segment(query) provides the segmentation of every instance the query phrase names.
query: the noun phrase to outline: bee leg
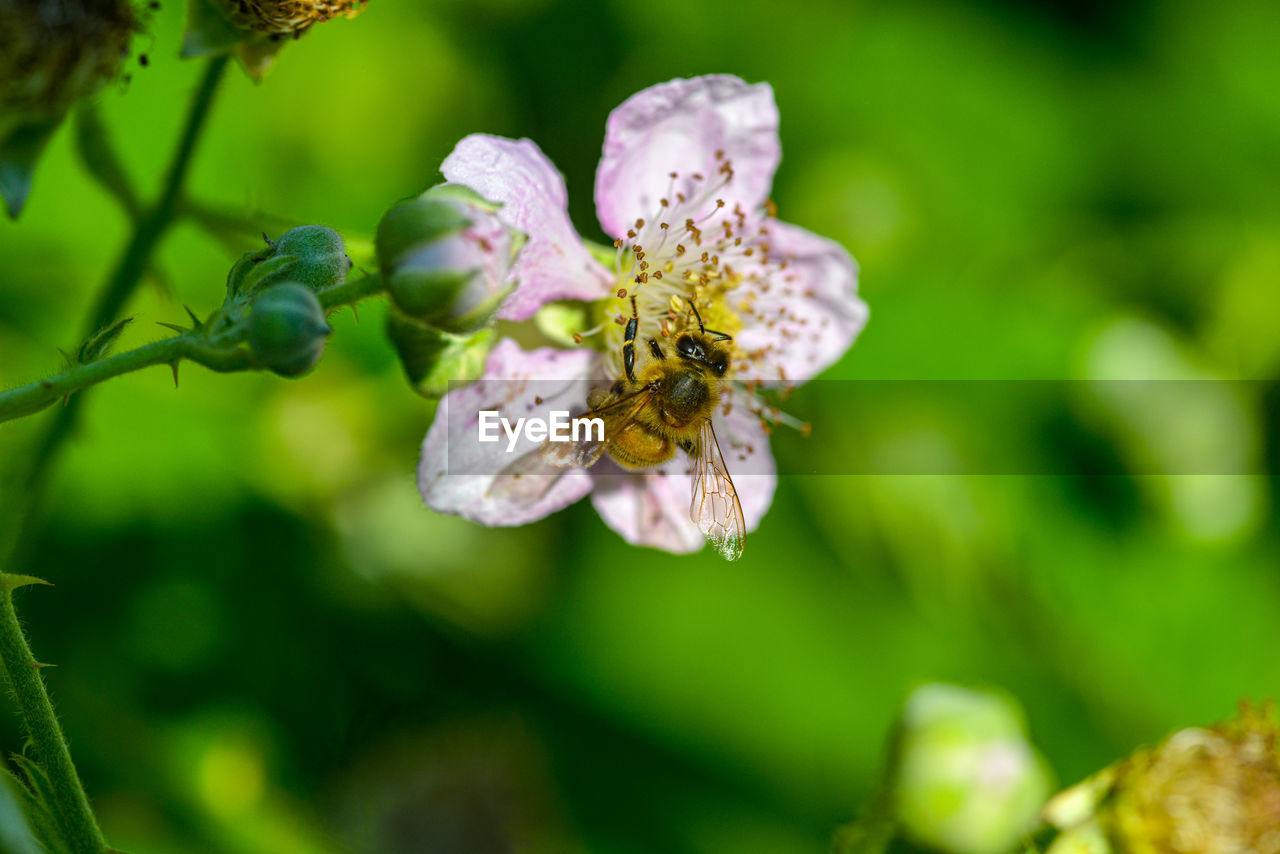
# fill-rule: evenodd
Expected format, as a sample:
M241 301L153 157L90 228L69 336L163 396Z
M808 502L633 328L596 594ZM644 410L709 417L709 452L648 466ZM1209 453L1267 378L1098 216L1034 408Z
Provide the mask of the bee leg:
M664 360L665 356L659 344L656 339L651 337L652 338L647 339L651 354L658 360Z
M634 367L635 359L635 341L638 325L638 311L635 297L631 298L632 315L626 324L623 349L624 370L629 381L635 383Z

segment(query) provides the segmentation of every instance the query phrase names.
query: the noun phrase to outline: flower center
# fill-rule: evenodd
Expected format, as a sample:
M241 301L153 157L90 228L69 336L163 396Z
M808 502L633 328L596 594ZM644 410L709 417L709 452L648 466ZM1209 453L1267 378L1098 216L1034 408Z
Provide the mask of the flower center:
M705 327L736 337L743 327L741 316L730 305L729 294L749 281L760 281L785 265L770 259L767 222L773 211L745 211L737 204L731 210L719 196L734 178L732 164L717 152L718 172L710 177L697 173L670 173L668 190L650 216L637 219L624 238L616 240L616 293L605 305L612 322L605 325L605 370L612 379L622 376L622 347L634 297L638 321L636 354L639 360L650 358L643 342L654 337L661 343L699 325L690 303L695 305ZM734 363L744 356L739 347L733 345ZM750 314L749 302L739 301L739 309Z

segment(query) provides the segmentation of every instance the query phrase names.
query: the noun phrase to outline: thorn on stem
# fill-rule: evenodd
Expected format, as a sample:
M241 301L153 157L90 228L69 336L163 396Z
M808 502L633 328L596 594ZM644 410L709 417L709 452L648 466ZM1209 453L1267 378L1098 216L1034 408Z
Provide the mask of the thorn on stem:
M170 363L175 389L179 388L179 373L180 359L175 359Z

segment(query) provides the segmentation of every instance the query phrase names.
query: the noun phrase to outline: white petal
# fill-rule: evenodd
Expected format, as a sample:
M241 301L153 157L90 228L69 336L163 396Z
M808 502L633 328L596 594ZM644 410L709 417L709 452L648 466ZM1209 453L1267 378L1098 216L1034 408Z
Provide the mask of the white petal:
M434 511L459 515L487 526L514 526L537 520L579 500L592 489L592 477L584 471L568 470L558 476L536 475L546 490L535 494L512 494L493 488L497 474L517 459L537 450L539 443L522 437L510 453L506 436L500 428L498 442L479 442L478 422L480 410L497 410L514 423L517 418L533 416L547 418L552 409L574 411L583 409L590 378L598 369L598 355L588 350L560 350L546 348L525 352L511 339L503 339L490 353L482 380L451 391L442 399L423 445L417 481L425 502Z
M766 201L781 155L777 110L771 87L765 83L750 85L735 76L711 75L689 79L677 79L640 91L614 110L608 119L602 160L597 172L595 194L598 215L606 233L621 238L637 219L658 215L660 199L672 192L671 172L680 174L674 190L688 190L690 176L698 172L709 182L715 181L721 164L717 151L732 164L734 179L713 197L723 198L731 210L736 203L751 211Z
M787 259L786 268L759 279L749 278L728 297L744 324L735 342L746 357L734 364L735 379L802 384L838 360L849 348L868 320L868 309L857 293L857 264L843 246L793 225L772 221L769 228L770 257Z
M498 312L500 319L525 320L548 302L560 299L595 300L608 294L613 276L591 256L573 227L567 213L567 196L563 177L533 141L515 140L475 133L461 140L440 168L447 180L466 185L491 201L503 203L497 214L502 221L528 235L528 241L517 256L512 273L519 285Z

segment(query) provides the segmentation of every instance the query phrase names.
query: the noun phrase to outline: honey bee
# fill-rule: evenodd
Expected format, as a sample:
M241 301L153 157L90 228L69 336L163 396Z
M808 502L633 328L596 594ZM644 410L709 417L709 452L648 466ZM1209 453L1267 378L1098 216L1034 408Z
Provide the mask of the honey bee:
M730 362L729 335L705 328L693 302L689 302L699 329L680 332L674 339L674 354L668 355L655 337L645 339L651 357L638 372L635 365L635 343L638 321L633 298L633 312L625 331L623 354L624 375L610 387L593 389L586 398L590 410L578 418L600 418L604 424L603 434L582 431L589 437L577 442L545 442L540 448L507 466L491 488L512 497L535 498L547 489L551 478L524 478L533 474L554 474L569 468L590 468L606 453L624 468L640 470L671 461L678 449L684 451L693 463L690 517L709 542L729 561L742 556L746 528L741 504L718 444L712 424ZM531 482L541 480L541 487L531 486Z

